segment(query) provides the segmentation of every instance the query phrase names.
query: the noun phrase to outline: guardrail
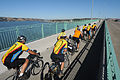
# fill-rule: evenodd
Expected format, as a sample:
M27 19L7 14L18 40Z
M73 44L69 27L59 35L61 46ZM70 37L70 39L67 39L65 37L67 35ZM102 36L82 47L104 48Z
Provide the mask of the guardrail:
M12 45L17 41L17 36L22 35L28 36L27 37L27 43L32 41L40 39L54 34L61 32L61 29L65 29L68 30L74 28L78 25L82 25L97 21L98 20L82 20L84 21L70 22L61 22L57 23L59 22L55 23L46 23L40 24L42 23L27 25L23 25L19 26L11 27L0 28L0 51L2 51L6 49Z
M107 23L105 23L106 35L106 46L107 60L107 80L120 80L120 71L116 57L115 53L111 39L111 37L109 31L107 27Z

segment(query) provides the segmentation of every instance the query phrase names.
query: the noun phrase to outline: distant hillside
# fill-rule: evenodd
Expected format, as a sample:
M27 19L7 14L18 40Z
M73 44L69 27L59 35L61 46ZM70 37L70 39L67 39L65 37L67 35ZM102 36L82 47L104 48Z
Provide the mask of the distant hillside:
M42 19L28 18L18 18L4 17L0 17L0 21L35 21L48 22L62 22L67 21L68 22L75 21L86 20L90 20L91 18L85 18L71 19L54 19L48 20ZM92 18L94 19L99 19L97 18Z
M5 17L0 17L0 21L40 21L44 22L45 20L44 19L40 19L28 18L17 18Z

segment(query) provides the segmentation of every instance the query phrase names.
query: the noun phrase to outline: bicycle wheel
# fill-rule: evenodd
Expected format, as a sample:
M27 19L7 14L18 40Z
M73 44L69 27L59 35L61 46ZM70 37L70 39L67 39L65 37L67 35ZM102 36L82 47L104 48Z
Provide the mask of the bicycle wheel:
M13 76L12 80L20 80L18 78L18 74L16 72Z
M38 58L37 62L34 62L36 63L32 65L34 66L32 70L32 75L36 75L40 73L42 70L44 64L43 60L39 60Z
M50 63L46 62L43 68L40 76L41 80L52 80L52 75L49 71L49 64Z
M68 67L70 63L69 58L67 54L65 54L64 59L64 68L67 68Z

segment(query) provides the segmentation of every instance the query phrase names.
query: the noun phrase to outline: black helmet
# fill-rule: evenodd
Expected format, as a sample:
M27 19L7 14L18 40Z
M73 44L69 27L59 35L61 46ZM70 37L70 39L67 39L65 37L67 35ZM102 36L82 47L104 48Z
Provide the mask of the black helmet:
M86 24L83 25L86 26Z
M90 23L87 25L92 25Z
M62 32L65 32L65 29L62 29Z
M76 26L79 27L79 25Z
M23 42L21 41L26 41L26 37L22 35L20 35L19 37L18 35L18 39L17 37L18 41Z

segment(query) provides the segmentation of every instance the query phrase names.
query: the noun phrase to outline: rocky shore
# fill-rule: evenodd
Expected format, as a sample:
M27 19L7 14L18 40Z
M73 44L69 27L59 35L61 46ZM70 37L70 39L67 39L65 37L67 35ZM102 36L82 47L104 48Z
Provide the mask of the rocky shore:
M0 21L46 21L44 19L40 19L28 18L17 18L5 17L0 17Z

